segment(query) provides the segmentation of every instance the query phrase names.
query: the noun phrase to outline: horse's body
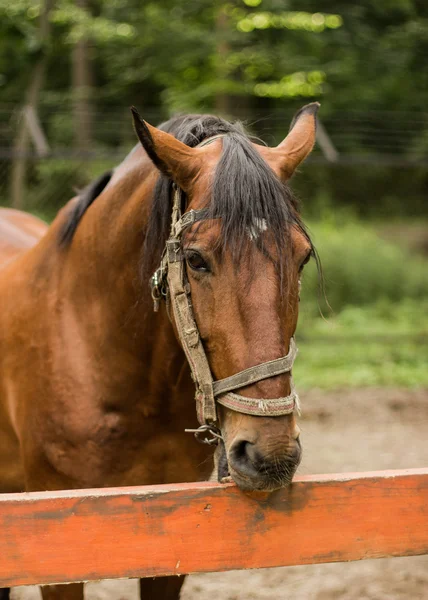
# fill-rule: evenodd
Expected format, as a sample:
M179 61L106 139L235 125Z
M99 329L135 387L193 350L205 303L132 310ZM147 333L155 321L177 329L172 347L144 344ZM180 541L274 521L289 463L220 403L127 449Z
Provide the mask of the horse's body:
M35 245L47 230L47 225L39 219L31 215L12 209L1 208L0 217L0 269L21 253Z
M207 477L213 466L207 450L183 430L195 424L194 387L186 360L164 306L154 314L147 282L141 278L141 250L153 201L153 192L159 174L153 163L152 149L138 146L113 173L87 195L83 211L78 197L72 200L61 210L48 232L39 220L15 211L0 210L0 465L0 491L45 490L190 481ZM264 434L273 426L283 431L282 442L270 442L269 451L290 454L293 440L294 416L271 418L239 416L234 422L232 411L222 410L226 454L231 462L230 440L236 439L236 431L250 431L254 418ZM256 356L236 350L236 364L221 364L216 358L216 345L207 343L210 365L223 377L284 352L294 329L296 316L285 333L286 341L271 341L261 318ZM182 580L177 578L142 581L142 594L148 598L177 598ZM264 393L268 397L289 390L288 378L280 376L248 388L248 396ZM82 584L60 588L44 588L44 598L82 599ZM222 140L217 140L203 157L212 168L221 154ZM206 327L195 292L192 288L198 325ZM61 242L70 226L74 228L67 244ZM185 187L186 183L171 167L173 178ZM236 481L241 476L236 466ZM196 197L188 188L189 198Z
M147 324L153 321L151 299L141 294L141 284L134 279L138 269L143 221L140 198L132 194L144 181L144 171L153 171L147 158L142 156L135 174L124 169L128 195L128 223L121 223L119 213L124 210L123 200L119 200L115 216L114 185L87 212L107 212L110 224L103 223L96 232L88 218L88 231L81 233L90 240L91 251L86 245L80 256L76 234L76 251L65 256L57 241L60 229L75 199L63 209L43 239L34 247L19 254L0 271L1 311L0 315L1 347L1 406L7 408L8 420L19 440L21 459L26 466L25 484L20 476L13 483L13 490L32 490L170 482L199 478L211 468L198 469L206 454L202 446L195 444L191 436L183 435L184 427L194 424L193 385L187 372L182 374L179 390L173 391L181 371L185 371L185 358L176 361L181 352L170 327L159 325L147 350ZM90 255L114 246L115 235L128 242L117 262L114 279L109 280L105 267L95 268ZM120 294L133 298L124 311ZM9 492L11 484L3 485L4 479L0 474L0 486ZM152 359L159 343L159 361ZM123 185L121 177L116 177L116 186ZM0 459L0 470L9 463ZM22 213L28 224L33 217ZM89 408L87 398L95 399Z
M0 271L21 254L36 244L47 230L47 226L37 218L17 210L1 208L0 213ZM11 423L9 407L0 401L0 491L20 491L25 489L23 468L20 456L19 443ZM0 398L6 400L6 395L2 394ZM0 313L4 313L3 305Z

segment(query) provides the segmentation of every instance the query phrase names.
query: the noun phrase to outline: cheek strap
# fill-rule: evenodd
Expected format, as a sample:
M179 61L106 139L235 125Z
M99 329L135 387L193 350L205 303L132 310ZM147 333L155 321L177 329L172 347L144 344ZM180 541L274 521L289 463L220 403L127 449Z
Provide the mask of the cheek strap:
M291 378L291 371L297 352L294 337L290 339L289 351L286 356L260 364L218 381L214 381L208 361L194 316L191 299L189 285L185 283L184 260L181 239L183 231L195 223L207 219L207 210L192 210L181 216L181 191L177 188L174 195L173 209L170 236L167 242L160 266L151 279L152 295L154 302L154 309L157 310L161 299L166 298L175 323L179 339L188 361L196 388L196 404L198 421L203 426L211 426L217 422L216 402L230 409L241 413L258 416L278 416L291 414L296 408L299 412L299 400ZM268 378L277 376L284 373L290 373L291 393L285 397L270 399L265 398L259 399L248 398L233 392Z

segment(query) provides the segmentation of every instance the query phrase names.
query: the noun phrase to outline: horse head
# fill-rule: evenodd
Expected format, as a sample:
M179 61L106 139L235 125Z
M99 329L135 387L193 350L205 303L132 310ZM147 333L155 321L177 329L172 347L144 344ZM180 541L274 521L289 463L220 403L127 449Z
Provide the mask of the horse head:
M215 401L208 419L203 405L199 422L217 426L221 433L221 441L216 452L219 477L229 474L240 488L247 490L272 490L290 483L301 458L301 446L295 412L298 408L298 398L292 382L291 369L295 353L294 338L297 322L301 271L314 251L287 183L297 167L312 150L315 141L317 102L307 106L297 113L289 133L279 146L271 148L254 143L236 127L207 139L195 147L190 147L166 132L149 125L134 110L134 123L139 140L156 167L181 190L173 209L177 213L170 234L181 257L181 289L188 299L189 320L196 323L195 347L200 344L212 376ZM181 342L187 325L173 306L170 311L173 325ZM194 359L185 348L195 380ZM216 395L216 384L231 381L231 387L225 384ZM182 217L193 215L184 226ZM161 277L169 265L164 261Z

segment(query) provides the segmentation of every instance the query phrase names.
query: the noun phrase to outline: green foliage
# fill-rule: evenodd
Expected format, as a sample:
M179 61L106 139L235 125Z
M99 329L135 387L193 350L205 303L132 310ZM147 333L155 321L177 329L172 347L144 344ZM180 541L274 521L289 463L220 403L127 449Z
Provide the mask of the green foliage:
M113 159L102 159L95 161L84 161L80 158L55 159L39 162L34 165L31 175L31 211L46 221L52 221L58 211L65 204L92 180L100 174L114 167L117 161Z
M72 110L76 94L72 87L72 52L78 40L86 38L94 88L88 103L96 116L92 125L93 144L89 150L110 153L120 146L130 148L134 138L126 108L135 103L149 122L155 124L167 118L171 112L214 111L253 121L254 133L272 145L285 136L292 113L308 100L322 100L321 119L342 157L378 157L380 152L398 159L396 170L377 164L318 164L319 150L314 151L314 159L293 182L314 218L318 219L326 197L333 206L352 205L361 217L426 214L428 178L424 160L412 170L402 168L398 160L423 159L428 149L428 120L425 111L428 104L428 70L421 68L428 51L428 4L412 0L395 0L387 3L298 0L233 0L218 3L201 0L145 0L87 0L87 9L80 8L74 0L55 0L50 16L50 42L41 47L38 25L43 0L0 0L0 91L5 108L0 111L0 146L11 147L19 122L12 114L22 103L38 57L43 53L48 57L47 76L38 110L43 129L52 148L72 146L78 124ZM58 168L50 181L48 163L31 172L27 187L47 181L46 195L57 207L64 195ZM61 167L65 179L71 179L74 167ZM2 181L2 201L6 201L8 181ZM395 111L377 117L376 109ZM10 168L1 172L4 180L9 176ZM55 195L56 183L62 187ZM78 175L78 183L86 177ZM32 194L27 205L33 204Z
M322 93L322 84L325 79L325 74L321 71L311 71L307 73L303 72L298 72L282 77L279 82L269 82L259 83L255 85L254 90L255 95L262 97L270 97L274 98L303 96L308 97L319 97Z
M106 95L115 95L117 100L132 96L134 101L143 90L143 104L163 104L173 110L193 110L214 105L218 93L246 96L254 95L255 84L265 82L265 75L270 75L271 85L296 72L305 74L308 66L301 61L298 70L290 59L290 55L296 55L296 33L311 36L342 27L341 15L300 10L296 3L295 10L281 11L275 2L264 0L262 11L258 1L240 2L208 3L203 0L190 0L185 3L169 0L160 3L153 0L141 4L131 0L112 1L98 0L88 1L88 9L82 9L72 0L56 0L50 14L52 42L43 49L50 54L51 89L67 94L70 82L65 82L59 70L69 59L70 47L82 38L88 39L93 47L92 55L97 65L97 86L110 85ZM6 49L25 65L31 66L31 54L37 46L37 24L42 5L41 0L22 0L12 3L0 0L0 32L7 41L12 40L11 46L0 49L0 71L15 97L20 88L15 86L16 80L25 81L31 69L25 68L21 75L6 59ZM290 31L294 37L287 39L269 35L269 30ZM307 86L299 88L299 95L309 97L314 95ZM282 86L282 96L297 95L289 93L289 86ZM268 65L268 73L256 67L261 62ZM57 80L65 83L58 89ZM320 86L315 93L322 93ZM320 70L310 67L308 71Z
M315 318L304 310L299 321L298 332L299 357L293 370L298 388L334 388L376 386L386 386L417 387L428 386L428 371L426 367L428 359L428 348L426 341L428 334L428 303L426 299L419 301L405 299L398 303L393 303L384 300L370 306L347 307L339 314L326 320Z
M160 105L173 110L191 110L214 107L217 94L224 93L252 99L257 103L257 96L282 100L298 96L311 98L315 94L324 98L324 116L334 109L353 106L357 97L360 107L402 108L408 110L425 106L428 98L428 74L419 68L427 49L428 10L425 4L411 0L382 4L364 1L358 3L318 2L311 0L290 0L286 3L276 0L236 0L220 3L192 0L184 3L173 0L137 2L133 0L88 0L88 9L81 8L72 0L56 0L51 13L51 41L44 50L50 57L48 90L67 97L70 83L62 71L69 66L70 47L83 37L89 40L97 74L95 84L100 89L102 103L126 104L139 98L144 105ZM0 0L0 33L3 39L0 54L0 82L10 99L17 100L23 84L29 77L34 56L40 49L37 26L42 4L41 0ZM284 85L284 81L293 81L294 76L304 78L306 84L300 87ZM322 81L310 82L310 73L322 73ZM273 86L270 94L264 86Z
M420 300L428 297L428 261L396 245L381 239L375 232L370 225L351 221L334 219L330 222L324 221L313 226L313 239L321 258L326 296L333 312L339 312L345 307L351 305L359 306L372 304L386 299L393 302L398 302L408 298ZM303 278L303 297L312 304L312 313L318 312L315 302L319 288L318 275L313 261L306 267ZM326 315L330 312L322 298L321 305Z
M297 333L300 352L294 370L296 382L300 388L330 388L376 386L402 386L407 387L428 386L428 344L428 261L396 245L381 239L369 225L357 222L343 215L339 218L313 224L314 238L320 253L326 280L327 296L333 311L321 301L324 317L320 316L317 299L318 283L314 265L306 267L303 279L301 308Z
M67 43L73 44L80 39L89 37L100 44L120 42L125 39L131 40L136 38L137 33L135 27L129 23L121 22L103 15L102 13L95 17L87 10L81 8L72 0L57 0L51 18L51 23L67 30L65 37Z
M243 15L239 9L235 9L240 17L236 24L237 30L247 33L259 29L263 30L271 28L280 29L301 30L319 33L327 29L337 29L344 23L340 15L328 15L320 13L311 13L299 11L290 11L278 13L268 12L254 12Z
M324 212L335 213L349 210L360 218L391 220L392 217L398 217L403 221L427 214L428 180L428 171L422 164L406 168L398 164L396 168L383 165L377 161L378 156L374 156L371 163L369 153L372 145L364 147L364 139L359 140L357 133L350 133L346 150L352 153L365 152L366 164L325 164L307 163L301 171L293 179L292 188L303 200L305 209L308 215L315 220L322 220ZM393 135L386 131L387 138ZM340 123L342 130L346 124Z

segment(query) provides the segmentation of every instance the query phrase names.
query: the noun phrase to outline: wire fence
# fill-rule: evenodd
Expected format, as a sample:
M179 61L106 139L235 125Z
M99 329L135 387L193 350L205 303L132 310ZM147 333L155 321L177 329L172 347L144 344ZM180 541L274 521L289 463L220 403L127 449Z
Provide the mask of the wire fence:
M23 108L8 104L0 104L0 203L4 205L16 205L13 189L16 184L16 164L19 160L24 167L22 186L23 199L17 204L28 209L54 212L91 179L120 162L136 142L129 110L122 107L93 111L90 116L90 131L87 136L90 140L88 146L77 148L75 142L75 131L80 121L70 106L55 107L45 103L28 121L30 136L24 147L16 144L24 117ZM308 162L314 165L335 164L338 168L355 165L388 167L392 170L398 167L414 167L425 169L428 165L428 112L380 111L337 111L322 116L323 137L319 136L317 145ZM286 133L293 115L291 111L266 111L254 113L238 109L233 117L242 119L252 132L269 145L278 144ZM141 110L143 117L152 124L159 124L170 116L156 108L149 107Z

